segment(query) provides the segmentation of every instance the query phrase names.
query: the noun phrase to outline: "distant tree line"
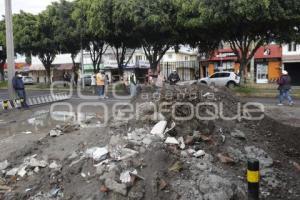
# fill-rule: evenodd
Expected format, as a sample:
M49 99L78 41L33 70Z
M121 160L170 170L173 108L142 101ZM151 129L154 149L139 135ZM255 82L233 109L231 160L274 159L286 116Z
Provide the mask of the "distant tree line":
M78 0L72 1L60 0L49 5L46 10L37 15L23 12L13 15L13 22L15 49L17 53L30 57L32 55L37 56L43 64L49 77L51 68L56 55L62 53L70 53L75 67L75 59L81 48L89 52L95 71L100 68L102 57L106 50L108 45L112 47L118 64L120 74L124 73L123 68L128 62L125 55L134 53L135 49L139 48L143 49L153 71L154 71L165 53L173 46L176 50L180 44L187 44L198 49L202 52L208 53L217 48L221 41L228 42L236 54L241 65L240 70L241 76L252 58L259 47L274 41L280 42L299 41L300 25L300 0L182 0ZM5 23L3 19L0 23L0 45L2 49L0 53L0 73L3 74L3 67L6 59L5 44Z

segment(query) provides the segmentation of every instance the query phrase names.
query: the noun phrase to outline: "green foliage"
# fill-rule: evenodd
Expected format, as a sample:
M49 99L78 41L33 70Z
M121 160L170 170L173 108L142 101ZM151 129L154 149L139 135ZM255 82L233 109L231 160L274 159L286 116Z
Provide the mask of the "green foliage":
M91 59L93 63L94 71L98 70L100 69L100 65L102 61L102 56L105 52L107 48L107 46L105 46L106 41L104 35L102 31L98 31L101 30L98 26L94 28L88 17L91 10L92 3L96 1L97 0L76 0L74 10L72 14L72 19L76 21L77 32L78 31L79 31L81 39L82 45L85 49L89 51Z
M4 64L6 60L6 41L5 34L6 36L5 31L5 24L4 20L1 20L0 23L0 45L2 48L2 50L0 50L0 72L2 80L4 80Z

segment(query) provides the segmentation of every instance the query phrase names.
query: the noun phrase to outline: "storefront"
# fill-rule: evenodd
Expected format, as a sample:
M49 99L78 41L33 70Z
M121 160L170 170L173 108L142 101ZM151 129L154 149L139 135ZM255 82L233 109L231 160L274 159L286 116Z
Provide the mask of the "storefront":
M281 74L282 58L282 49L280 45L270 45L264 46L259 48L254 57L255 61L253 78L256 83L260 84L269 83L277 81ZM206 72L206 76L210 76L216 72L227 71L231 71L239 74L240 66L236 54L230 49L219 49L221 50L216 50L213 56L205 61L202 65L202 71ZM250 66L247 66L246 73L246 77L251 77L250 70Z

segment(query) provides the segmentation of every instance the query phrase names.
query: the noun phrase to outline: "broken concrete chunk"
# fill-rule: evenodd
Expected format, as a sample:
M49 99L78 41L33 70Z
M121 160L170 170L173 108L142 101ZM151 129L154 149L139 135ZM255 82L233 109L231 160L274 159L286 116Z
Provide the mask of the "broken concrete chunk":
M32 167L38 167L45 168L48 164L46 161L42 160L38 160L35 158L34 158L35 156L35 155L28 158L25 158L24 160L24 164L29 166Z
M239 139L244 139L242 140L246 139L246 138L245 134L241 131L237 129L235 129L232 133L231 131L231 136Z
M106 147L102 148L97 147L94 147L87 149L86 152L87 157L92 158L96 161L100 161L106 159L107 155L108 155L108 151Z
M105 185L108 189L113 191L114 192L121 194L124 196L128 195L127 194L127 188L126 184L121 184L112 179L108 178L105 181Z
M196 152L192 155L197 158L201 157L205 155L205 151L204 150L200 150Z
M119 145L112 145L109 150L110 156L112 158L119 161L122 160L124 160L134 156L138 154L139 152L136 151L128 148L124 148L124 144L123 146L122 143Z
M20 167L17 173L18 176L23 177L25 176L27 172L26 169L27 166L23 166L21 167Z
M6 160L0 163L0 171L4 170L10 165L8 161Z
M56 161L53 161L49 166L50 169L54 169L57 170L61 168L61 165L57 164Z
M162 121L158 122L153 128L152 127L151 134L156 135L162 138L164 137L164 132L166 128L167 124L167 121Z
M170 144L179 145L178 139L177 141L176 138L172 137L167 137L166 141L165 139L165 144Z
M120 177L120 181L123 183L130 183L132 179L131 178L132 175L137 175L137 173L138 175L137 170L133 169L135 170L128 170L121 173Z
M61 135L62 135L62 131L60 130L54 129L50 131L49 135L52 137L57 137Z
M199 176L199 181L198 183L200 192L204 194L204 199L223 200L228 200L233 199L234 194L232 188L233 188L231 183L227 180L219 176L212 174L203 174Z
M10 170L6 173L6 176L15 176L17 173L19 169L20 168L14 168Z
M178 140L180 149L183 149L181 150L185 149L185 146L184 139L185 138L182 137L178 138Z

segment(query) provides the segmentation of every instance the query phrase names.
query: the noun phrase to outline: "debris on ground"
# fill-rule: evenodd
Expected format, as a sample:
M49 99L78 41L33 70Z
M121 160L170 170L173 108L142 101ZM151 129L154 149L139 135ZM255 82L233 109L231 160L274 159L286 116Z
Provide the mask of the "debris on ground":
M273 140L264 140L263 135L268 135L262 127L267 123L260 120L260 124L243 120L224 121L221 117L211 120L205 120L199 119L195 116L186 120L177 120L189 116L193 112L188 107L179 104L175 108L166 108L162 111L154 110L158 103L169 103L173 105L182 102L188 103L196 107L200 102L199 113L202 117L211 117L215 110L212 104L222 104L222 114L228 117L236 115L237 107L241 102L226 89L213 88L195 84L184 86L167 86L160 91L159 98L154 99L155 88L142 89L142 94L131 102L137 104L135 116L131 119L124 120L112 118L107 127L103 129L96 128L92 130L93 125L98 123L98 118L86 121L91 126L68 123L64 125L59 125L52 129L51 137L57 137L61 135L80 138L89 127L94 138L86 141L86 137L69 145L68 153L63 145L57 145L57 149L60 153L52 152L45 155L44 149L56 150L56 142L49 136L40 140L37 145L27 151L23 154L19 154L0 163L3 181L0 185L0 199L3 192L5 199L55 200L70 199L97 199L144 200L160 199L169 200L174 199L187 200L191 199L208 200L246 200L247 183L245 176L248 159L259 159L261 167L261 194L263 199L297 199L300 195L299 186L299 173L295 173L295 169L299 171L299 161L296 153L292 159L283 154L295 151L291 148L274 145ZM126 116L125 112L120 109L117 116ZM78 135L68 134L77 131ZM143 99L148 94L149 99ZM174 109L176 117L172 115ZM290 163L286 167L284 163Z

